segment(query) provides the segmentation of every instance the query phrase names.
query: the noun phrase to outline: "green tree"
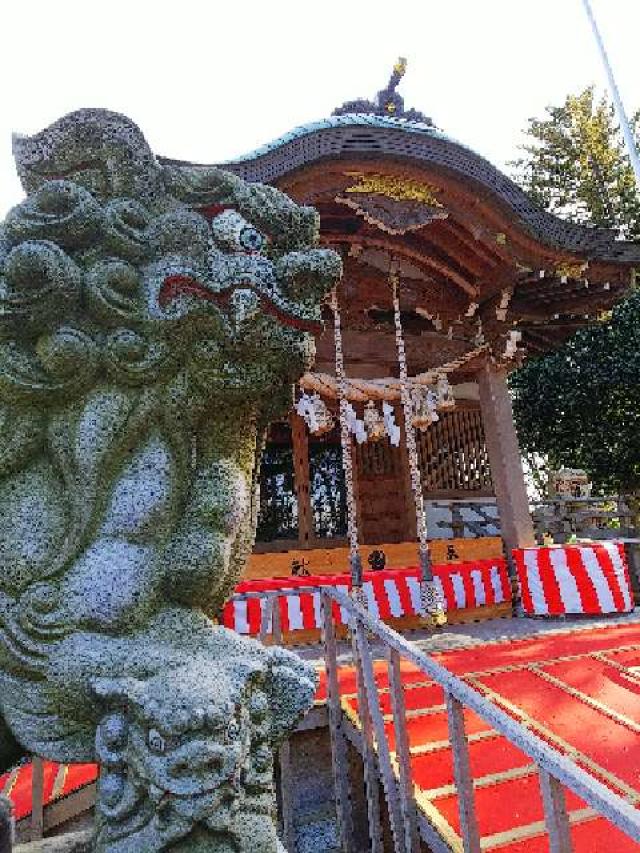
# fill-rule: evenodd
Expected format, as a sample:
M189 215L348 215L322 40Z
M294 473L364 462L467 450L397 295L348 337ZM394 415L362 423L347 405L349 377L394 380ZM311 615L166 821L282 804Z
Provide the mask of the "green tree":
M627 239L640 239L640 197L636 188L633 171L625 151L622 135L617 123L613 106L605 96L595 102L593 88L589 87L576 96L568 96L563 106L547 108L547 116L542 119L530 118L527 133L530 141L521 148L525 155L513 163L516 179L538 205L561 217L605 227L616 228ZM632 123L637 127L640 121L640 112L633 117Z
M640 290L636 287L600 324L578 331L559 351L527 362L511 379L518 432L524 452L546 455L551 467L574 466L586 468L599 488L608 491L640 492ZM557 215L605 227L616 228L625 239L640 239L640 198L611 103L605 97L595 103L592 87L576 96L569 96L561 107L549 107L545 119L530 119L528 129L529 142L523 147L524 156L513 164L516 178L536 203ZM633 122L639 126L638 113Z

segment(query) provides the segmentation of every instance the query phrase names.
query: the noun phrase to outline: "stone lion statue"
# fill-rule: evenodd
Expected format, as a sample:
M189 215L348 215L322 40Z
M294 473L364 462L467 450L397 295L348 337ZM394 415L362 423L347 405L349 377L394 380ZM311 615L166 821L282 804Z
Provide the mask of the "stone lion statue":
M159 164L136 125L123 116L99 110L80 110L30 138L16 137L13 150L27 199L9 212L0 232L0 707L4 721L0 744L8 742L8 730L28 750L57 761L100 761L95 848L113 853L163 850L276 851L273 786L273 750L313 700L315 674L290 652L267 649L210 621L234 588L252 545L256 518L256 479L265 427L291 405L291 385L311 365L323 298L341 276L340 258L317 247L318 217L272 187L247 183L222 169Z

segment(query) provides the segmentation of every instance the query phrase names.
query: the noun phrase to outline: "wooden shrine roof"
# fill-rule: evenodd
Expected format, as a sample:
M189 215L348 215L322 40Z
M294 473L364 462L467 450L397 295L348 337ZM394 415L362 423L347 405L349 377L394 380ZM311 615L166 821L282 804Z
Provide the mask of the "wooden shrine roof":
M357 363L361 376L392 375L396 363L390 293L387 276L391 256L400 263L402 308L410 372L416 373L436 367L486 342L494 357L514 364L525 354L535 355L556 348L580 326L594 322L621 297L640 263L640 243L620 241L612 231L567 222L537 208L517 185L485 159L428 124L374 115L336 115L326 120L297 129L257 151L221 166L249 180L274 184L300 202L314 205L321 212L321 241L341 251L346 263L341 295L346 356ZM334 344L327 333L318 343L318 370L331 370ZM455 378L463 381L478 366L468 362Z

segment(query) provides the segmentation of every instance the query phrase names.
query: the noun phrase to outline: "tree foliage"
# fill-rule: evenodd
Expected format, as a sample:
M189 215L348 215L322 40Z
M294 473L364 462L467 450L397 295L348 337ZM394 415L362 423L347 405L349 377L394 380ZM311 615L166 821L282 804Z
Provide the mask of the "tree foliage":
M585 467L599 488L609 491L640 491L640 290L636 287L600 324L579 331L557 352L528 362L511 377L517 430L525 452L546 454L552 467ZM530 119L528 130L529 142L523 148L524 156L515 163L516 178L535 201L557 215L592 224L615 228L627 239L640 239L640 199L611 104L604 98L595 103L591 87L577 96L569 96L561 107L549 107L545 119Z
M595 102L593 88L589 87L576 96L568 96L563 106L547 108L547 116L542 119L530 118L527 130L529 141L522 148L524 156L512 164L515 168L515 177L536 203L558 216L604 227L615 228L627 239L640 239L640 197L636 189L633 171L625 151L622 134L617 124L613 105L604 97ZM631 122L637 127L640 122L640 111Z
M511 377L511 386L514 392L514 412L522 445L527 450L546 454L552 467L584 467L602 489L614 491L636 491L640 486L640 291L636 289L631 296L615 308L609 321L580 331L558 352L528 362Z

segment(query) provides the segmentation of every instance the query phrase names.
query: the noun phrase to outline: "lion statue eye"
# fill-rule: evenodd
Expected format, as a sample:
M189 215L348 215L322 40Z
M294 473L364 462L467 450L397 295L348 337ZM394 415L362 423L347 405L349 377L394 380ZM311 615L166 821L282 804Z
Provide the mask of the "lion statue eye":
M241 230L239 237L239 243L246 251L256 252L261 250L265 243L265 239L263 235L252 226L248 225Z
M237 211L229 209L215 217L211 223L212 234L217 245L224 250L235 252L243 252L250 253L259 252L265 245L266 239L262 233L244 219Z

